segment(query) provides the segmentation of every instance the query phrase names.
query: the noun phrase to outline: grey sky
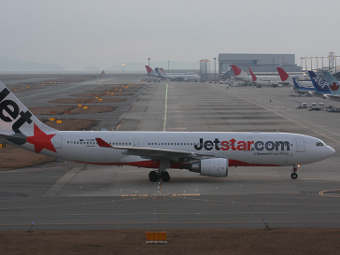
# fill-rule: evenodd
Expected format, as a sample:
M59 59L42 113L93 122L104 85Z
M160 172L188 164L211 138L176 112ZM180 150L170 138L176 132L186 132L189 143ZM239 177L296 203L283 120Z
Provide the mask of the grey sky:
M105 68L114 68L122 64L144 63L149 55L154 63L164 63L169 59L175 63L196 64L200 58L212 58L221 52L278 53L295 53L297 57L306 55L319 56L326 55L331 50L340 52L340 35L338 31L340 22L340 2L335 0L287 0L283 1L267 0L235 0L231 1L205 0L173 0L169 1L157 0L113 0L109 1L99 0L60 0L56 1L40 0L23 1L7 0L0 0L1 11L0 20L0 57L4 57L32 62L60 65L68 69L79 69L89 66Z

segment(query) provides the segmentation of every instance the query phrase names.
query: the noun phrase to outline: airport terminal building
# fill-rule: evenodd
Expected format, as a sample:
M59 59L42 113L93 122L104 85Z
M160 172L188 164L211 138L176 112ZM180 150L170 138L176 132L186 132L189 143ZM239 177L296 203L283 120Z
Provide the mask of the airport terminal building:
M239 66L245 70L251 67L254 72L276 72L276 67L279 66L283 67L287 72L300 72L303 70L295 64L295 54L254 54L224 53L220 53L218 57L219 69L219 73L223 73L230 70L230 64L235 64Z

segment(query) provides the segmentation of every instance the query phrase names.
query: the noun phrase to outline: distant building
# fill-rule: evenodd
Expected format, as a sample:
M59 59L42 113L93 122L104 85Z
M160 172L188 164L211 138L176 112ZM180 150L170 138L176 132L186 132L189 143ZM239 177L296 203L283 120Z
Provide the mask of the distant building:
M227 53L222 53L218 55L219 69L219 73L224 73L230 69L230 65L234 64L239 66L246 71L250 66L254 72L276 72L276 67L279 66L283 67L287 72L300 72L302 71L301 67L297 66L295 63L295 54L249 54Z
M206 80L208 79L209 67L210 60L208 59L201 59L200 62L200 74L201 80Z

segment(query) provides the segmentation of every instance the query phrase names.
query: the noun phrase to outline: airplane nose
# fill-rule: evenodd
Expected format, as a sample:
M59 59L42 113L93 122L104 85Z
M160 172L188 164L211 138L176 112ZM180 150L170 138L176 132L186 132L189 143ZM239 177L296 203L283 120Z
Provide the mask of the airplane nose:
M329 155L332 155L336 153L335 149L333 147L329 146L326 147L328 147Z

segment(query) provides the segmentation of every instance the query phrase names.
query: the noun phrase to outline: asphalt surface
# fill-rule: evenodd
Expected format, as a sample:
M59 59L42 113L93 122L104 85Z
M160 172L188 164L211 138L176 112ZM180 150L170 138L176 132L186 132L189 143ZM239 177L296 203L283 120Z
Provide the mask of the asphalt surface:
M169 170L171 183L150 183L147 176L149 169L131 167L93 166L60 161L34 167L0 172L0 229L25 229L33 225L39 229L106 229L138 228L155 229L180 228L220 228L233 227L237 228L290 227L340 227L340 175L339 171L340 155L339 137L340 113L319 112L295 109L300 102L312 103L321 101L336 106L340 104L318 98L293 97L289 88L227 88L223 85L215 85L202 83L163 82L145 85L139 92L138 96L121 103L115 112L89 116L100 121L99 126L106 129L127 130L209 131L282 131L302 133L317 136L338 150L334 157L318 163L303 166L299 171L299 180L290 180L290 167L242 167L229 169L229 177L223 178L203 177L185 170ZM45 88L34 93L23 92L16 95L29 106L42 106L52 99L69 96L80 90L85 91L94 87L128 79L138 81L137 77L122 76L70 84L57 88Z

